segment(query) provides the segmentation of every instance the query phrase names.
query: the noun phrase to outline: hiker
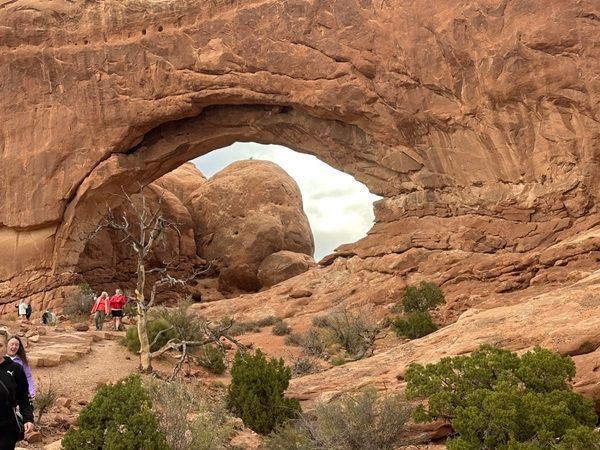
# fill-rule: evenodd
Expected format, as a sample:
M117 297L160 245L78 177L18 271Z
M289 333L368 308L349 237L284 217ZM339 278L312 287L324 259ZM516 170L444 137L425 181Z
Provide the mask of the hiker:
M95 326L97 331L102 331L105 318L109 313L109 300L108 293L104 290L96 300L92 308L91 313L94 314Z
M115 331L121 331L121 322L123 315L123 308L126 302L126 299L122 292L122 290L117 288L114 295L109 299L109 305L111 310L111 314L114 320L114 327Z
M28 383L28 391L31 399L35 398L36 393L35 384L26 354L25 348L21 339L17 336L12 336L8 341L6 348L6 355L10 357L11 359L22 367L25 373Z
M28 394L28 380L22 367L8 356L4 356L0 361L0 449L5 450L14 450L17 442L24 438L24 433L29 432L33 429L33 407ZM0 354L4 354L6 350L7 338L7 333L0 333ZM16 411L17 405L22 419L18 417Z
M51 309L47 309L42 315L42 323L45 325L54 325L56 322L56 316L52 313Z
M18 316L19 320L26 320L27 318L27 305L25 302L25 300L21 299L17 307L18 307Z
M31 316L32 312L31 300L28 298L24 300L25 306L25 315L27 320L29 321Z

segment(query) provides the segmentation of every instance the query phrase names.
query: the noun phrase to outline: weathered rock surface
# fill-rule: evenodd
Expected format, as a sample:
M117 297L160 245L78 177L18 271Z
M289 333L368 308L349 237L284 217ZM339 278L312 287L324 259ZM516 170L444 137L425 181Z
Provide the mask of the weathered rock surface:
M263 288L273 286L278 283L305 272L311 268L316 266L314 259L310 256L305 254L287 251L283 250L272 254L268 256L263 260L258 268L257 276Z
M257 290L262 286L257 272L263 260L274 253L284 250L312 255L314 244L310 226L302 208L302 198L298 186L288 174L276 165L266 161L249 160L234 163L219 172L194 192L189 199L188 206L194 221L199 255L206 260L219 260L221 268L220 285L223 290L241 289L249 291Z
M342 251L369 259L416 252L414 271L424 264L442 266L458 252L465 267L487 267L496 255L493 270L484 269L486 282L498 279L494 289L505 292L536 284L579 278L593 263L589 253L559 245L597 221L597 164L599 147L600 49L598 42L600 6L596 1L509 2L486 0L458 4L453 0L358 2L354 0L318 1L174 2L149 3L141 0L88 2L14 0L0 10L0 73L3 95L0 101L0 254L5 256L0 267L0 304L30 295L35 305L60 304L64 286L76 282L73 276L104 202L117 206L120 185L147 184L192 158L238 140L283 144L314 155L357 178L385 198L377 205L377 226L367 239ZM549 268L540 255L554 245L556 264ZM463 294L482 277L459 274L466 281ZM595 253L596 242L584 243Z
M175 195L182 204L186 205L191 194L207 181L204 176L193 163L189 162L164 175L154 182L153 184L159 186Z

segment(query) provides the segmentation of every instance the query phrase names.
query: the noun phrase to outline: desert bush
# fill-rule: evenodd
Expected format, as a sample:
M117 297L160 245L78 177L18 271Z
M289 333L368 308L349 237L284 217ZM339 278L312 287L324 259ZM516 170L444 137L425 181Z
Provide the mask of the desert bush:
M313 325L304 338L303 347L306 353L317 356L322 355L327 350L331 348L336 349L341 349L348 355L352 357L356 355L364 354L367 346L370 345L365 338L366 335L371 333L373 328L361 315L351 313L345 309L341 309L324 316L318 316L313 319Z
M287 322L280 320L273 325L272 332L275 335L280 336L287 335L291 333L291 328L287 323Z
M164 319L157 319L148 321L147 326L147 331L149 342L154 344L150 346L150 351L156 351L166 344L168 341L177 337L176 331L169 322ZM133 326L128 328L125 336L122 341L129 351L136 354L140 349L140 344L137 327ZM159 338L154 343L155 337L162 331L163 331Z
M325 351L326 345L322 336L319 330L313 327L314 328L309 329L305 336L303 336L301 344L304 352L310 355L317 356L321 356Z
M204 367L214 374L219 375L224 373L226 369L225 358L225 354L222 348L216 345L204 345L195 351L196 359L201 366Z
M380 398L375 388L369 388L357 394L344 396L340 399L327 404L320 404L310 416L302 415L300 419L279 428L266 439L266 450L392 450L403 444L402 436L405 432L405 426L411 414L411 408L396 394ZM284 446L287 439L288 447Z
M291 369L285 366L283 360L272 358L268 362L259 348L254 355L237 350L231 370L232 380L228 390L227 399L227 406L243 420L244 424L256 432L262 434L268 434L277 426L295 416L300 409L299 402L294 399L285 398L284 393L288 386L291 375Z
M330 360L330 363L334 366L339 366L343 365L347 362L349 362L342 356L338 355L334 355Z
M422 398L427 399L427 406L419 406L413 415L416 421L429 421L439 419L449 420L458 436L448 442L449 450L489 449L547 449L562 448L567 449L600 448L600 435L592 432L597 419L592 401L571 391L569 383L576 371L573 361L548 350L538 347L520 357L511 352L487 345L483 345L469 356L446 358L435 364L426 365L412 364L406 372L407 387L406 394L409 399Z
M292 375L295 376L300 376L308 374L317 372L320 370L320 366L315 358L314 358L301 355L293 359L291 367Z
M37 412L37 423L40 423L43 415L47 412L54 406L59 395L58 391L56 390L50 381L47 385L38 383L36 391L36 395L34 399L33 398L34 411Z
M402 336L411 339L416 339L427 335L437 330L437 326L428 312L422 312L419 311L410 313L407 317L397 317L392 320L391 325L398 336Z
M106 385L100 388L91 402L81 410L78 421L79 427L68 431L61 442L64 450L128 450L140 449L151 450L163 450L168 448L164 434L158 429L158 421L151 409L152 404L147 392L142 385L140 377L136 375L132 375L112 385Z
M227 417L222 405L209 401L184 383L155 381L149 384L149 391L153 404L153 409L159 421L159 428L164 434L170 449L175 450L224 450L227 446L228 439L232 431L232 427L227 422Z
M302 346L304 342L304 338L301 334L295 333L290 333L285 337L284 342L286 345L295 346Z
M402 297L401 302L405 313L424 312L434 308L439 305L445 303L445 298L440 288L436 284L422 280L418 287L408 286Z
M63 308L63 314L69 317L79 320L83 318L87 318L95 301L95 295L89 284L85 283L79 284L79 292L72 296L68 297L65 301Z
M192 304L190 298L178 300L176 307L172 308L160 307L151 312L154 319L161 319L172 326L175 332L175 337L183 341L192 341L201 340L204 336L206 328L206 321L193 312L190 312L189 308Z
M242 335L248 332L260 332L260 326L255 321L239 322L235 321L233 318L225 317L220 320L220 325L223 327L228 327L227 334L231 336L237 336Z
M275 325L276 323L281 321L281 319L275 316L271 315L264 318L260 319L255 322L257 326L262 328L263 327Z

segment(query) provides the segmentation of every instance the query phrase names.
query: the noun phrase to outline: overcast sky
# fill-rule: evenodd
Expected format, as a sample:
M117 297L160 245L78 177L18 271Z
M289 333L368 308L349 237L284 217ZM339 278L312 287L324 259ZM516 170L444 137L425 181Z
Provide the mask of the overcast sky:
M317 261L334 250L340 244L353 242L365 236L373 222L373 214L372 203L381 197L369 193L366 187L351 176L335 169L311 155L302 154L281 146L250 143L236 143L231 146L216 150L192 161L207 178L213 175L235 161L252 158L272 161L284 169L298 184L302 193L304 208L310 222L315 241L315 257Z

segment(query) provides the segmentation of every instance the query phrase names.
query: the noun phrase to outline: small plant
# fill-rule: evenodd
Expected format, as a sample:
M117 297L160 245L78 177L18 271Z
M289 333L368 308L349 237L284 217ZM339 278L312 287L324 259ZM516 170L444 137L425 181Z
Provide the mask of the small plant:
M106 385L100 388L92 401L80 412L77 429L72 428L67 432L62 441L62 449L67 450L93 450L102 449L106 450L129 449L161 450L168 448L164 434L159 430L158 421L151 410L152 404L139 376L132 375L112 385Z
M333 366L339 366L343 365L348 361L342 356L338 355L334 355L331 359L330 361Z
M259 348L254 355L237 351L231 369L232 380L228 390L227 399L227 406L243 420L244 424L256 432L262 434L268 434L277 426L294 417L300 410L299 401L284 397L284 393L288 386L292 370L284 365L283 358L278 360L273 358L268 361Z
M318 372L320 368L316 359L314 358L303 356L299 356L292 361L291 370L294 377L300 376L312 373Z
M411 408L405 404L399 395L390 395L380 398L374 387L357 394L344 396L340 399L327 404L319 404L311 416L302 415L299 420L287 424L279 428L266 439L266 450L393 450L405 444L403 437L405 426L411 414Z
M79 292L72 296L67 298L65 301L63 309L63 314L75 320L82 320L87 318L95 301L95 295L89 284L85 283L79 284Z
M439 305L445 303L445 298L440 288L436 284L429 282L423 281L418 286L420 287L408 286L401 300L404 312L408 314L415 312L424 312L434 308Z
M224 351L218 345L203 345L198 351L197 362L203 367L204 367L214 374L219 375L224 373L226 368Z
M275 325L276 323L281 321L281 319L275 316L271 315L266 317L255 322L257 326L262 328L263 327Z
M183 341L194 341L199 340L204 336L206 320L205 320L189 310L192 303L190 298L179 300L175 308L160 307L153 311L152 316L155 319L161 319L173 327L175 333L175 337Z
M600 448L600 435L592 431L597 419L592 401L572 392L569 383L575 374L575 366L572 360L545 349L538 347L520 357L512 352L488 345L484 345L470 355L442 359L439 363L426 365L412 364L406 372L407 387L406 394L409 399L428 399L427 406L420 406L415 410L414 419L421 422L442 419L449 420L457 435L448 442L448 450L485 449L587 449Z
M54 406L59 395L58 391L54 387L51 382L46 385L38 384L35 398L33 400L34 409L37 413L37 423L40 423L43 415L47 412Z
M284 321L279 321L274 324L274 325L272 329L272 333L275 335L279 336L288 335L291 333L291 327Z
M313 325L309 330L304 338L303 347L307 354L316 356L320 356L326 353L337 353L340 349L352 359L359 359L364 356L373 343L368 337L374 335L374 328L360 315L351 313L344 309L340 309L325 316L318 316L313 319Z
M150 347L150 351L156 351L165 345L168 341L177 337L177 334L174 328L164 319L156 319L148 321L147 328L148 338L151 345ZM139 352L140 348L140 344L137 327L129 327L124 338L123 338L122 343L127 347L130 352L135 353ZM160 332L160 337L156 337Z
M302 346L304 342L304 340L303 336L297 333L289 333L285 338L284 342L286 345L295 346Z
M393 319L391 325L398 336L405 337L412 339L416 339L427 335L437 330L437 326L428 312L421 312L417 311L409 314L406 318L398 317Z
M153 409L159 421L159 426L166 438L170 450L225 450L232 428L227 422L227 417L222 405L210 402L184 384L173 382L154 381L148 386L153 405Z

